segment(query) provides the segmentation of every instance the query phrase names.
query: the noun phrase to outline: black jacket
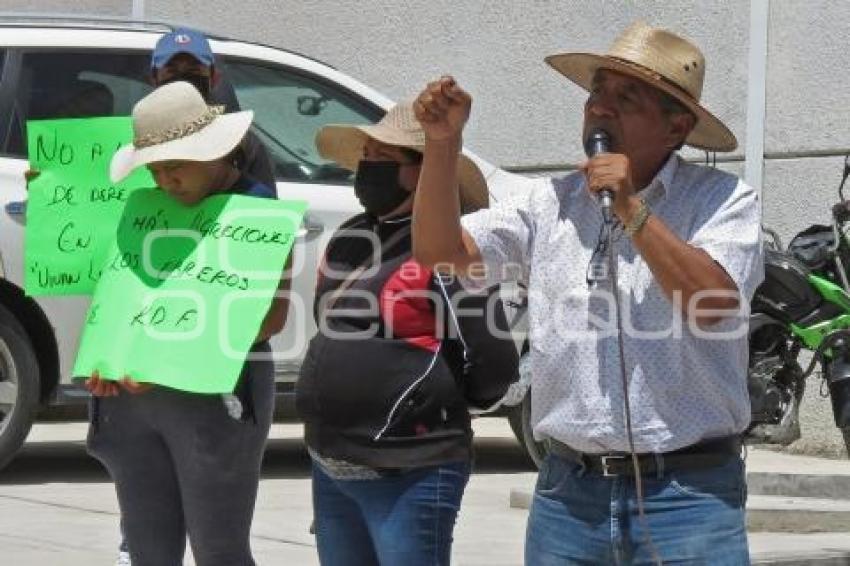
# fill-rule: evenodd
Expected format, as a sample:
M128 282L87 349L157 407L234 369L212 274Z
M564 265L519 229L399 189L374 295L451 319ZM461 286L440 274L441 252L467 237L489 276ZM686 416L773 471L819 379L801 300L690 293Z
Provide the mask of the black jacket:
M267 149L253 130L249 129L240 144L236 156L236 167L242 172L272 189L275 197L277 197L276 181L273 163ZM209 98L211 103L224 105L226 113L241 111L233 85L226 79L226 71L224 77L213 88Z
M518 355L509 335L503 307L494 291L480 295L469 295L457 281L445 281L411 259L410 218L382 224L364 213L346 222L329 243L317 287L315 311L320 330L310 343L297 386L296 404L305 425L306 442L318 454L376 468L410 468L470 459L472 435L468 405L487 407L499 399L517 375ZM383 251L373 273L363 273L327 310L326 324L322 324L322 304L356 268L373 255L374 246L359 231L375 233L384 248L398 230L404 236ZM493 336L487 329L488 301L492 319L505 335ZM480 315L468 314L475 307L483 311Z
M271 159L266 148L255 133L249 129L240 144L236 159L237 160L236 167L241 171L272 189L275 197L277 196L277 189Z

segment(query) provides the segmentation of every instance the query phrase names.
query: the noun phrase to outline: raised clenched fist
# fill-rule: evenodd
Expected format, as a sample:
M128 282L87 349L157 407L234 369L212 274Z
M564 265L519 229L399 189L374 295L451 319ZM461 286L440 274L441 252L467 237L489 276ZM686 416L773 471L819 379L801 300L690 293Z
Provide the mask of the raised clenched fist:
M443 76L438 80L429 83L416 99L413 104L415 115L422 125L427 139L434 141L446 140L460 137L470 113L472 101L471 96L461 88L452 76Z

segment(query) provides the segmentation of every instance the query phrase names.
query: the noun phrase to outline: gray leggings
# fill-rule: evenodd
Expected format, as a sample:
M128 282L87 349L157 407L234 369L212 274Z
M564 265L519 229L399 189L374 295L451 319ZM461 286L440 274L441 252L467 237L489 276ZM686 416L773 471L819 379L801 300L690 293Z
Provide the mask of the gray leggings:
M271 421L274 402L273 364L270 360L247 362L247 393L253 402L254 418L236 420L229 416L220 395L191 394L161 387L136 396L123 391L119 396L99 399L87 439L88 451L105 465L115 483L133 566L178 566L183 564L187 533L198 566L254 566L249 539L258 486L261 460Z

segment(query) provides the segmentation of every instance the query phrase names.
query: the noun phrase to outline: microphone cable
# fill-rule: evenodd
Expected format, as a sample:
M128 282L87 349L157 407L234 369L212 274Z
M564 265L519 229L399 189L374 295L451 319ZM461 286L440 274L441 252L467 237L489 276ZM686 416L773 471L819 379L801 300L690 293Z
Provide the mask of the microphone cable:
M635 479L639 521L644 535L644 542L649 550L654 564L658 566L664 566L653 540L645 513L642 478L638 457L635 450L632 426L631 409L629 395L629 381L626 366L623 330L622 325L622 308L618 280L618 264L615 249L614 228L621 224L617 222L603 222L599 241L594 256L597 252L607 256L608 272L614 299L620 372L621 376L624 399L624 413L629 451ZM592 257L589 271L593 271L594 258ZM592 282L589 276L587 281Z

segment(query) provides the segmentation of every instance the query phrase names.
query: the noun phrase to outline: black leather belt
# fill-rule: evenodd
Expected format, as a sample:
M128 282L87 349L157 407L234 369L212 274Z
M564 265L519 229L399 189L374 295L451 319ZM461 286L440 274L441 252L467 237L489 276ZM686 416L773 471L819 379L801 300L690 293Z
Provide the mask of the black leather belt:
M665 453L651 453L637 454L638 464L641 475L656 475L661 477L667 472L681 471L708 468L722 465L732 457L741 455L741 440L738 435L704 441L678 450ZM627 453L594 454L582 453L554 439L548 439L546 442L549 450L553 455L584 466L587 471L607 477L626 476L634 476L634 467L631 455Z

